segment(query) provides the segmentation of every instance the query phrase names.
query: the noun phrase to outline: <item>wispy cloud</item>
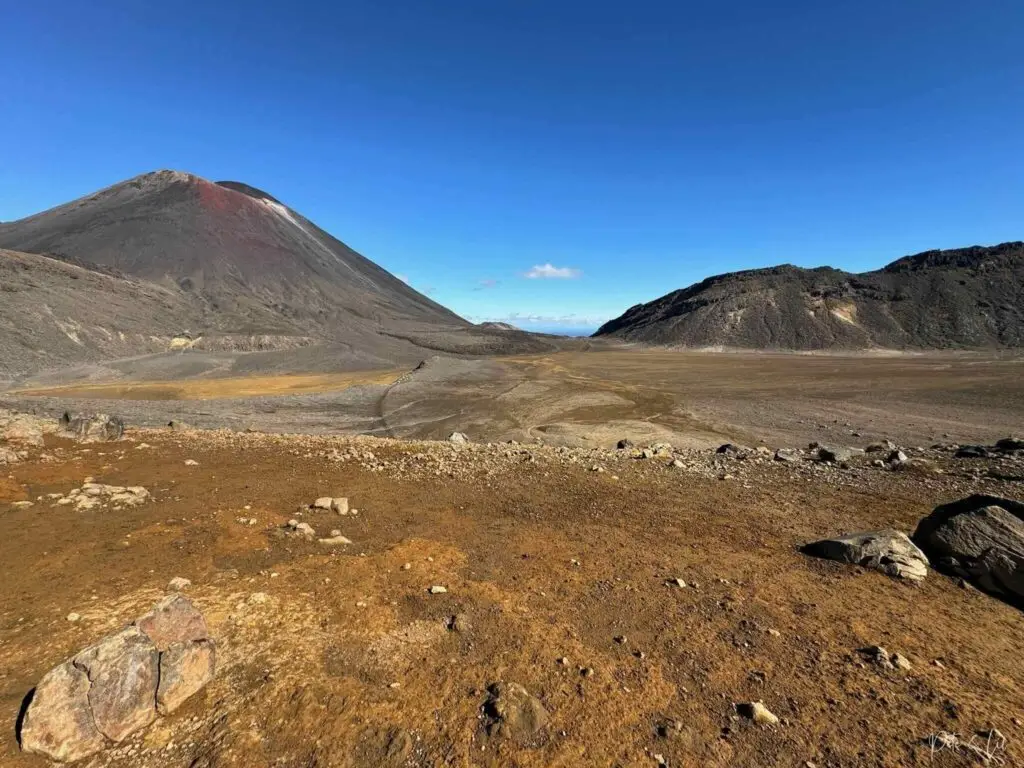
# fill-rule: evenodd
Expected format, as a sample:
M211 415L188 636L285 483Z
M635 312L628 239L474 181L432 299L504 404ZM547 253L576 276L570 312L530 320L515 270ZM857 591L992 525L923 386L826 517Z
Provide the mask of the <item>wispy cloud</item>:
M557 326L572 327L595 328L607 321L608 316L595 316L575 314L553 315L544 315L514 312L504 316L468 316L469 321L477 323L484 322L503 322L521 327L538 326L556 327Z
M582 271L578 269L569 267L556 267L550 263L540 265L535 265L523 275L529 279L574 279L582 276Z
M493 279L481 279L473 290L478 291L494 288L500 285L501 280Z

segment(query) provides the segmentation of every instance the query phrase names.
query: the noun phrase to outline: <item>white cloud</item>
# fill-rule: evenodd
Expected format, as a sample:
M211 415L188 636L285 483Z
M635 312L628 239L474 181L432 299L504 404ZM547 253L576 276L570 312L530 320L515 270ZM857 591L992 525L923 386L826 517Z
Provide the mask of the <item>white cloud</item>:
M523 275L530 279L574 279L582 276L582 270L569 267L556 267L549 263L541 265L536 265Z
M592 316L575 314L557 315L543 315L514 312L504 316L468 316L469 321L477 323L484 322L503 322L521 327L526 326L553 326L596 328L608 320L608 316Z

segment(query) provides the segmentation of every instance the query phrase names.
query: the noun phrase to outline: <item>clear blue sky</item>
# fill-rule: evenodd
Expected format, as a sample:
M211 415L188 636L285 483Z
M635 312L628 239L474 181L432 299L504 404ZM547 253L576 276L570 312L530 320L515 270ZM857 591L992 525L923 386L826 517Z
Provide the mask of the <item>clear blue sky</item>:
M918 250L1024 238L1024 3L1019 0L735 0L731 2L556 0L363 0L336 2L82 2L42 0L5 7L0 62L0 220L15 219L145 171L167 167L248 182L275 195L385 267L472 320L537 317L536 325L595 325L629 307L715 273L782 262L865 270Z

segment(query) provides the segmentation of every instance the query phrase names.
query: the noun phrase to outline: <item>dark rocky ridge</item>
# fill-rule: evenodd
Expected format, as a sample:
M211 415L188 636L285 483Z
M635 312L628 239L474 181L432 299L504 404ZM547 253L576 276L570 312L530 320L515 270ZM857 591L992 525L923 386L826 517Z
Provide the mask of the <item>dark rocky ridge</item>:
M876 271L856 274L825 267L807 270L790 265L718 275L645 304L636 305L604 325L594 334L647 344L686 347L720 347L807 350L892 348L898 349L1016 348L1024 346L1024 242L1012 242L994 246L927 252L899 259Z

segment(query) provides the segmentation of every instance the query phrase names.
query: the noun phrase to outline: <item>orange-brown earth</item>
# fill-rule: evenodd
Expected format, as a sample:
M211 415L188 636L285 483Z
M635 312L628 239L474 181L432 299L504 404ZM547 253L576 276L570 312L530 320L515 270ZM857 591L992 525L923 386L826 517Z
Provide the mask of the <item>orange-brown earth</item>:
M175 575L192 579L188 593L206 615L219 646L218 677L178 712L84 766L654 766L828 766L967 765L968 759L924 744L929 734L998 728L1006 736L1005 765L1024 763L1024 618L1018 610L934 572L918 587L873 572L805 557L798 545L825 535L890 526L909 531L936 504L977 490L1021 497L1020 480L986 477L977 464L937 459L945 475L898 473L864 466L842 469L686 454L682 469L621 453L504 445L466 447L369 439L131 430L123 442L82 446L47 436L47 443L1 475L0 716L0 765L34 766L46 761L19 752L13 728L24 696L48 669L148 608ZM488 684L497 681L519 682L551 715L546 727L523 742L488 735L482 709ZM80 486L88 475L103 483L146 486L154 500L137 507L79 512L45 498ZM281 525L297 516L325 535L336 527L354 543L339 548L282 535ZM865 661L856 649L873 643L910 657L910 672L886 671ZM735 703L760 700L782 720L777 728L762 728L736 714ZM298 509L324 495L348 497L358 516ZM687 588L665 585L680 577Z

